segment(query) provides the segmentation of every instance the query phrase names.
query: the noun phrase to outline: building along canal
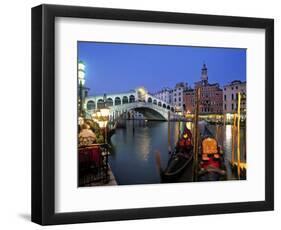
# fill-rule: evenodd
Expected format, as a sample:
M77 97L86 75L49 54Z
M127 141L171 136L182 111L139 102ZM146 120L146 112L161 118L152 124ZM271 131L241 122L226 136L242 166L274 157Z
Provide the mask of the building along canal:
M155 161L155 152L159 151L161 155L161 165L165 167L167 164L169 158L168 149L168 128L169 122L138 120L126 120L126 128L119 128L111 138L110 143L112 147L109 159L110 165L119 186L120 185L143 184L150 184L161 183L160 174ZM221 145L224 152L228 180L235 179L234 175L232 173L230 164L228 163L231 159L232 143L232 125L208 125L208 127L217 139L219 145ZM192 132L193 128L191 122L178 122L170 122L170 142L173 148L178 140L179 130L182 131L186 125ZM241 127L240 132L240 140L241 159L245 161L246 159L246 148L245 127ZM190 177L182 181L190 181Z

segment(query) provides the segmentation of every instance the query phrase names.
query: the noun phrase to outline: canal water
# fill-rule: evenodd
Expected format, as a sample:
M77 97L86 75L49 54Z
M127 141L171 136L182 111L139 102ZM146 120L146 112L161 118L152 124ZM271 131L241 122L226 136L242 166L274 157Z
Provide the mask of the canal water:
M168 122L136 120L128 120L126 123L126 128L116 130L115 134L111 138L111 142L112 148L109 160L111 167L118 184L120 185L143 184L148 184L161 183L160 176L155 159L155 152L159 151L161 155L161 164L164 169L169 159L168 148ZM226 161L231 159L232 139L232 130L231 125L221 126L223 125L208 125L209 128L217 139L219 144L223 146ZM170 127L171 133L170 138L172 147L174 147L178 139L179 133L186 126L192 130L192 123L188 122L170 122ZM246 159L245 128L241 128L241 153L242 159ZM228 179L233 179L230 166L226 163L228 174Z

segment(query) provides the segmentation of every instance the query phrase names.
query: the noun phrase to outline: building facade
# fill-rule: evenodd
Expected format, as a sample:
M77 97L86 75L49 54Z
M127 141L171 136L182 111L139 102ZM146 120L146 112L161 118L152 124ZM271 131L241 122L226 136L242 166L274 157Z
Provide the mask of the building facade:
M174 90L173 88L172 97L172 103L175 109L175 111L180 113L184 111L184 105L183 98L184 92L187 88L187 83L181 82L180 82L176 84Z
M185 109L183 100L184 96L184 92L187 88L187 83L182 82L178 82L173 89L167 88L169 87L164 88L160 91L154 94L154 98L155 97L168 103L174 106L175 112L182 113Z
M189 89L184 91L184 97L183 99L186 113L194 113L195 111L195 93L198 88L200 88L200 98L199 113L202 114L222 114L223 112L223 91L220 87L218 83L212 84L209 83L208 78L208 74L206 65L204 64L201 70L201 80L197 82L195 82L195 88L193 89Z
M166 102L167 103L172 104L172 91L174 90L170 89L172 88L166 87L164 88L153 95L157 98L161 100Z
M202 114L222 114L223 112L223 90L220 88L218 83L213 84L209 84L208 82L208 84L201 87L200 95L200 99L199 112Z
M238 104L238 94L239 92L243 95L240 106L241 108L241 112L246 112L246 81L243 82L239 80L234 80L229 84L224 86L223 91L223 112L232 114L237 112Z
M187 89L185 92L184 90L183 101L185 109L185 112L188 114L192 114L194 113L195 103L195 93L194 89Z

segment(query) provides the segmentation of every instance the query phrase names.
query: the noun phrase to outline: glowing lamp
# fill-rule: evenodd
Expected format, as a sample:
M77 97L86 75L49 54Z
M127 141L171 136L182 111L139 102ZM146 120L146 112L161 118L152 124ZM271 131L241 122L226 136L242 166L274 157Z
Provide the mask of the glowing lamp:
M97 121L98 124L100 128L105 128L107 125L108 121Z
M85 64L81 61L79 61L78 64L78 77L79 85L84 85L85 83Z
M108 117L109 115L109 109L105 108L101 109L100 110L101 116L104 117Z

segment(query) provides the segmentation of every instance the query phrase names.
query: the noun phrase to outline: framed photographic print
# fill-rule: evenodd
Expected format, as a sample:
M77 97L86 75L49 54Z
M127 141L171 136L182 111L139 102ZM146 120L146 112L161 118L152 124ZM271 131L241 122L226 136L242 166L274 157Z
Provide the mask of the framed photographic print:
M268 19L192 14L53 5L40 5L32 9L32 221L43 225L169 217L273 210L274 204L274 20Z

